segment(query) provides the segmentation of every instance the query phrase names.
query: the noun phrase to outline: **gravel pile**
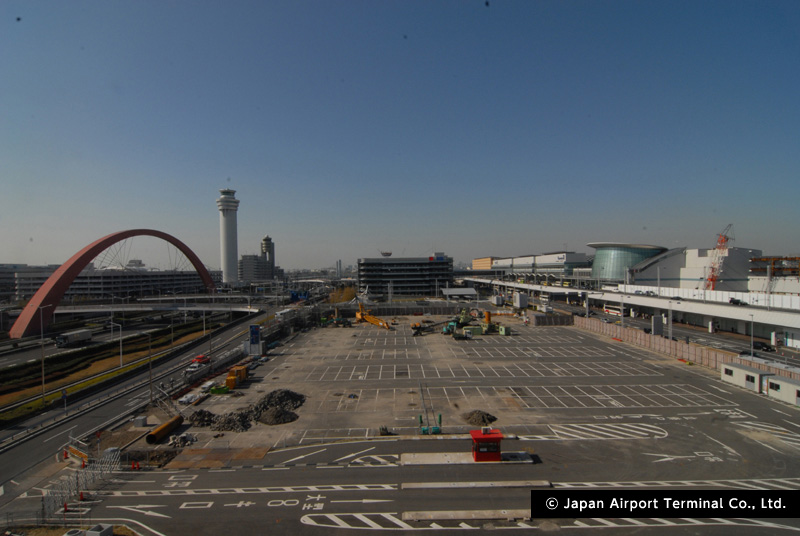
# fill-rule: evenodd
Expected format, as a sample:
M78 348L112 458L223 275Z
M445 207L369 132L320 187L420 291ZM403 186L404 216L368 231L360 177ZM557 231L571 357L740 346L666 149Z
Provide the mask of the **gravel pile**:
M488 426L498 419L490 414L480 410L474 410L463 414L462 417L468 424L475 426Z
M188 421L192 424L199 427L207 427L212 426L215 422L218 416L206 410L200 410L196 411L191 415L189 416Z
M252 422L259 422L269 425L282 424L295 421L300 417L291 410L299 408L305 402L306 396L286 389L280 389L271 392L263 397L255 404L243 409L220 416L202 409L195 412L187 419L193 424L200 427L210 427L212 431L231 432L243 432L250 428Z
M225 432L229 431L234 432L244 432L250 428L250 419L246 411L240 410L241 411L231 412L217 417L214 423L211 427L211 430Z
M292 422L298 419L298 415L294 412L275 407L272 407L261 413L258 422L268 425L277 425Z

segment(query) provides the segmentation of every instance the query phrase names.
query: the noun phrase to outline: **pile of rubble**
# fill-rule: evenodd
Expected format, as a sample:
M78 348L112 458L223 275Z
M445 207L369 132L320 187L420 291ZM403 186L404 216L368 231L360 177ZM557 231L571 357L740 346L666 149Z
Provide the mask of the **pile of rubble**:
M196 436L186 433L182 433L184 434L170 436L168 445L173 447L180 448L184 447L192 443L196 442Z
M300 407L305 402L306 396L283 388L271 392L263 397L255 404L243 409L221 415L216 415L206 410L198 410L189 417L189 422L200 427L210 427L212 431L230 432L243 432L250 428L252 422L259 422L269 425L274 425L292 422L298 419L298 415L292 411Z
M490 414L480 410L474 410L463 414L462 417L468 424L479 427L491 425L497 418Z
M215 422L218 416L206 410L201 409L196 411L191 415L189 416L188 421L192 424L199 427L207 427L212 426Z
M276 407L271 407L262 412L257 421L269 425L275 425L293 422L299 418L297 414L291 411L289 411Z
M216 417L215 421L211 426L211 431L234 432L244 432L250 428L250 419L245 410L240 410L238 411L230 412L220 416Z

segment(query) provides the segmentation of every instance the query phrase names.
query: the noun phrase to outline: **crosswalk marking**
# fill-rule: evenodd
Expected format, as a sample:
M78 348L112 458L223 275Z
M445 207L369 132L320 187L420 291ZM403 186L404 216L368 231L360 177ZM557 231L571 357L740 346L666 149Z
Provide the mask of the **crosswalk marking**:
M413 525L404 522L397 513L366 513L306 514L300 520L303 525L335 529L364 529L368 528L378 530L480 530L484 528L483 522L474 520L438 520L434 522L423 522ZM579 529L654 527L690 527L694 530L702 526L722 526L764 528L800 532L800 528L766 521L741 518L730 519L716 518L706 518L702 519L688 518L665 519L661 518L642 518L638 519L628 518L609 519L603 518L550 520L559 525L558 530ZM508 522L504 520L495 523L495 529L525 529L529 530L539 528L531 522L512 521Z
M598 424L549 425L549 429L554 433L541 435L519 435L520 439L531 440L579 440L602 439L630 439L663 438L668 436L667 431L657 426L640 423L632 424L620 423Z
M800 434L789 430L780 426L767 423L749 421L744 422L736 422L735 424L739 426L750 430L764 432L768 433L777 438L789 446L800 449Z
M553 482L553 488L581 489L586 488L594 489L611 488L622 488L645 487L649 488L664 487L719 487L723 488L767 490L773 489L800 490L800 477L796 478L772 479L742 479L720 480L692 480L670 481L630 481L582 482Z

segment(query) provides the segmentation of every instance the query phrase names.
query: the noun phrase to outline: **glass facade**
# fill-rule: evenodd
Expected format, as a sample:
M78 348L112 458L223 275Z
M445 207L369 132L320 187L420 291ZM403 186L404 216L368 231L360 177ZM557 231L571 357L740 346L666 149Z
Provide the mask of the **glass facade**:
M586 244L597 249L592 267L592 279L603 281L609 281L624 282L626 271L630 268L642 261L666 251L666 248L656 246L628 244L600 243Z

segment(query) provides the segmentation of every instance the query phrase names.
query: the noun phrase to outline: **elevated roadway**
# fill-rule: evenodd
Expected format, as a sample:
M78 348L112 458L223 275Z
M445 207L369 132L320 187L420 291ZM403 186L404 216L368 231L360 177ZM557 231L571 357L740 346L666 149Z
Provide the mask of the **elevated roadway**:
M687 289L672 289L662 288L660 292L674 292L675 296L652 296L604 290L592 290L512 282L479 278L465 278L465 281L484 285L529 293L547 293L579 298L588 298L593 301L606 303L646 310L655 314L671 311L702 316L704 326L716 319L725 319L737 322L737 331L743 333L747 331L747 325L752 322L762 326L767 326L773 331L800 331L800 311L762 307L757 305L742 306L685 297L679 295Z

